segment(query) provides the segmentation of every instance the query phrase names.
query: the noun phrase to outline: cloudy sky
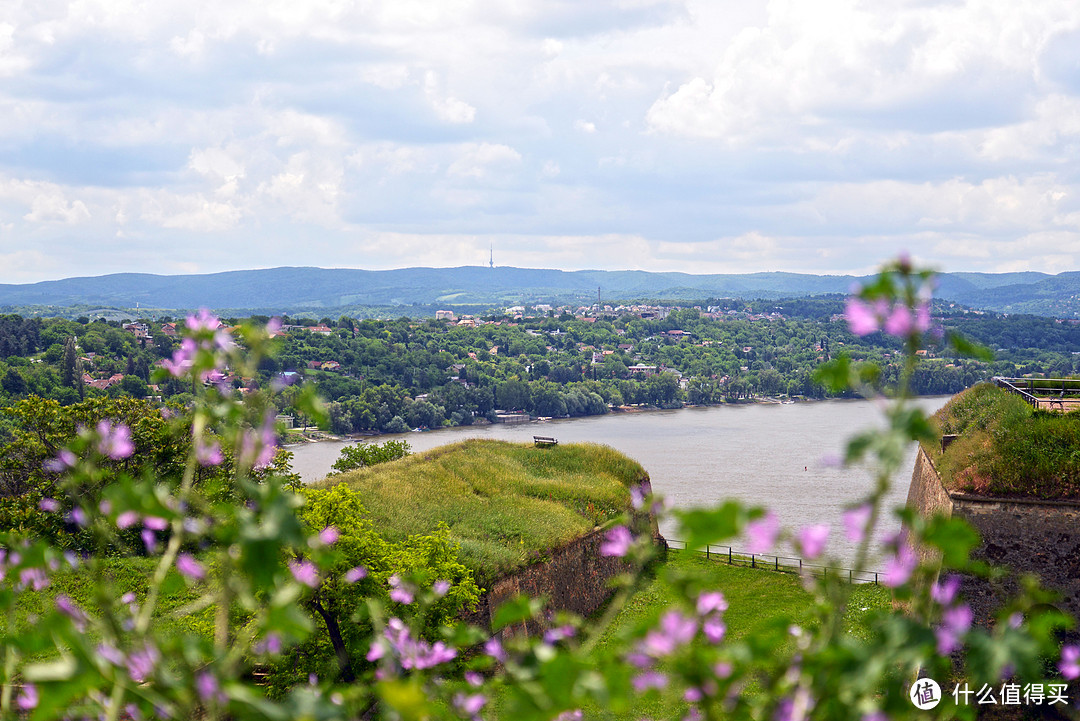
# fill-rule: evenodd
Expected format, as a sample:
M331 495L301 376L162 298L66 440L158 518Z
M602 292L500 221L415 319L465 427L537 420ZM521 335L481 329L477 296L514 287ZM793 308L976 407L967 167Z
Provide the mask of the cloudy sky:
M1080 270L1080 4L1073 0L867 0L587 0L9 0L0 14L0 283L128 271L182 273L290 265L373 268L486 264L490 245L497 264L531 267L675 270L694 272L863 272L902 249L943 270Z

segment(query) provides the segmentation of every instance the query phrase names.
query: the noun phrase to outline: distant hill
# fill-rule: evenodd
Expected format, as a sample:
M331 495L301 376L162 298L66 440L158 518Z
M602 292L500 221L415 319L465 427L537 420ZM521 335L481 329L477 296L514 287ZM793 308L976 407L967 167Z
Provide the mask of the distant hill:
M683 273L634 271L564 271L548 269L467 266L454 268L409 268L379 271L293 267L173 276L128 273L66 279L21 285L0 284L0 307L50 306L63 307L92 305L131 308L189 309L199 307L288 311L303 309L331 309L354 306L444 305L449 306L478 305L492 307L524 303L595 303L598 288L604 303L648 298L675 302L713 298L776 299L848 292L852 284L865 278L773 272L699 275ZM996 311L1080 318L1080 273L1047 274L1028 272L999 274L957 273L940 275L937 296L966 305Z

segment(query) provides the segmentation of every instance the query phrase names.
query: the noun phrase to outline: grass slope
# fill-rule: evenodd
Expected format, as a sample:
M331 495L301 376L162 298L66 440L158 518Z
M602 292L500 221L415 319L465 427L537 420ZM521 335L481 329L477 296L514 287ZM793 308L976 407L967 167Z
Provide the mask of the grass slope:
M988 383L982 383L954 396L933 418L940 434L958 434L957 438L943 454L939 442L923 444L923 448L934 463L947 489L981 495L1043 499L1080 499L1080 412L1062 413L1034 410L1018 396L1006 392Z
M625 511L630 503L629 487L647 477L642 466L605 445L575 444L542 448L499 441L472 439L332 478L317 485L325 486L340 482L358 491L375 527L389 540L400 540L411 534L431 533L443 522L450 528L453 540L461 545L461 560L481 578L490 579L532 561L548 550L564 544Z

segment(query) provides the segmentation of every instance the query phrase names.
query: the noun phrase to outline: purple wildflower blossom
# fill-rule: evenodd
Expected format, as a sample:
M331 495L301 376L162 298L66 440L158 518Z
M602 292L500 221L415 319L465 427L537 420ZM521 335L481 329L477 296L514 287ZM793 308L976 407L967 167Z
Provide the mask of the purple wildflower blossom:
M187 328L194 332L202 330L216 330L221 324L220 319L214 315L206 308L200 308L197 314L193 315L187 317L186 322Z
M115 460L121 460L133 454L135 448L131 438L130 429L122 423L115 424L103 419L97 426L97 432L99 437L97 448L101 454Z
M55 458L47 460L44 464L44 469L49 472L60 473L75 466L77 462L77 458L71 450L65 448L60 450Z
M637 510L643 508L646 496L645 491L644 484L636 484L630 488L632 507Z
M634 688L638 693L642 693L650 689L662 689L667 686L668 680L666 675L654 670L647 670L636 676L632 679L632 684Z
M189 554L185 553L181 553L177 556L175 564L178 571L183 575L189 578L200 580L204 579L206 575L205 567Z
M847 300L845 311L845 316L851 332L859 336L865 336L880 329L880 322L876 312L872 306L858 298L852 297Z
M38 506L41 511L53 513L58 511L61 508L59 503L56 499L45 497L39 502Z
M857 543L861 542L865 536L872 512L872 506L869 504L864 504L844 512L842 518L845 529L845 533L847 538L850 542Z
M937 641L937 652L942 655L950 654L960 646L959 637L970 629L972 622L972 611L968 605L964 604L946 609L942 615L942 624L934 630Z
M128 657L126 661L126 668L131 679L136 683L144 683L151 675L160 659L160 655L155 646L148 643L140 650L132 652Z
M905 337L911 334L915 324L914 318L909 308L903 304L896 304L885 321L884 326L884 330L889 334L900 337Z
M445 580L438 580L433 585L433 591L436 596L441 598L447 594L451 586L450 582Z
M717 644L721 642L726 632L726 624L721 621L718 617L709 617L704 620L702 624L702 631L707 640L713 644Z
M262 640L255 644L254 649L255 653L260 654L277 654L281 652L283 648L282 640L279 634L275 633L270 633Z
M457 693L453 699L453 703L456 709L469 716L475 717L487 702L487 698L482 694L471 694Z
M30 588L35 591L39 591L49 586L50 582L44 570L45 569L33 567L21 569L19 573L19 581L16 587L18 589Z
M1062 648L1061 659L1058 667L1064 679L1072 681L1080 677L1080 646L1074 645L1067 645Z
M678 610L670 610L661 617L659 627L648 632L642 644L642 651L653 657L660 657L670 655L680 646L690 642L697 630L697 620L683 616Z
M696 703L701 701L704 695L701 689L696 687L691 686L685 690L683 696L684 700L690 703Z
M366 660L373 662L381 659L385 653L385 649L383 644L381 641L377 640L373 641L366 656Z
M718 591L702 592L698 597L696 605L696 610L699 616L703 616L716 611L722 612L727 610L728 606L727 602L722 592Z
M39 702L39 695L36 686L32 683L24 684L16 700L16 704L22 711L28 711L36 708Z
M212 673L208 671L202 671L196 674L195 681L195 688L200 698L205 704L218 703L223 703L228 699L221 690L220 684L216 676Z
M620 525L610 529L605 536L605 540L600 547L601 556L624 557L627 553L633 541L633 537L628 528Z
M319 577L318 570L310 560L302 559L295 559L289 562L289 568L295 580L300 583L308 586L314 589L319 583Z
M747 551L754 554L769 552L774 547L779 531L779 519L770 511L759 519L746 523L745 534L748 539Z
M168 521L164 518L156 516L148 516L143 519L143 525L147 528L156 531L164 531L169 526Z
M583 712L580 708L568 711L564 711L554 718L553 721L582 721L583 717Z
M894 556L890 557L885 564L885 576L883 583L890 588L894 588L904 584L909 580L918 562L917 556L903 539L897 541L897 548Z
M128 510L119 514L116 519L116 525L121 530L126 529L134 525L138 522L139 516L135 511Z
M76 626L81 629L86 622L87 618L83 612L73 601L70 597L65 594L58 594L53 602L59 611L73 620Z
M468 684L475 687L478 687L482 685L484 680L482 675L474 671L465 671L464 677Z
M80 507L76 506L69 513L66 518L68 522L85 528L88 524L88 518L84 510Z
M216 441L212 441L208 444L203 442L201 439L197 439L194 445L197 462L204 467L216 466L221 464L225 458L220 444Z
M331 525L323 529L318 535L318 540L321 545L331 545L335 543L340 536L340 532L336 527Z
M732 664L729 662L719 662L713 668L713 672L716 677L722 679L728 678L732 673L734 669Z
M120 650L108 643L102 643L97 646L96 650L99 656L115 666L123 666L125 662L124 654Z
M344 579L347 583L352 584L366 577L368 572L365 566L357 566L345 572Z
M506 654L498 638L493 637L484 642L484 652L489 656L501 663L505 662L507 658Z
M930 589L930 594L933 601L943 606L950 605L955 598L960 586L960 578L955 575L950 575L941 583L935 582Z
M158 546L156 534L152 530L144 528L140 534L142 540L146 548L148 553L152 554L156 553Z
M798 536L798 545L802 553L809 559L815 559L822 554L826 545L830 531L830 526L826 524L816 524L800 529Z

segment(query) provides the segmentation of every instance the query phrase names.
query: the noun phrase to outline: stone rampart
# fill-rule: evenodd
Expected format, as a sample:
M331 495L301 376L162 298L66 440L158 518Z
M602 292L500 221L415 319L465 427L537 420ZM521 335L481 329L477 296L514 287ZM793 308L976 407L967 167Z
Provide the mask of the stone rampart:
M1040 578L1044 586L1055 590L1062 596L1056 607L1080 619L1080 503L1065 501L1047 501L982 497L946 491L929 457L920 448L909 490L907 505L925 516L941 513L966 520L979 532L982 542L972 555L976 559L1011 568L1014 572L1011 577L995 584L977 578L965 578L962 585L963 592L971 604L977 622L988 626L1002 602L1017 592L1016 574L1033 573Z
M621 558L600 555L600 548L607 530L596 529L562 546L549 551L545 560L534 563L493 581L481 598L476 610L466 615L465 620L483 628L489 628L494 614L502 604L520 594L547 598L546 611L568 611L585 617L599 610L611 597L613 590L608 584L613 577L628 570L628 564ZM637 524L640 529L651 534L657 542L664 543L658 531L655 517L650 513L639 516ZM530 623L524 631L535 632L540 628ZM647 494L652 492L647 477L643 482Z

